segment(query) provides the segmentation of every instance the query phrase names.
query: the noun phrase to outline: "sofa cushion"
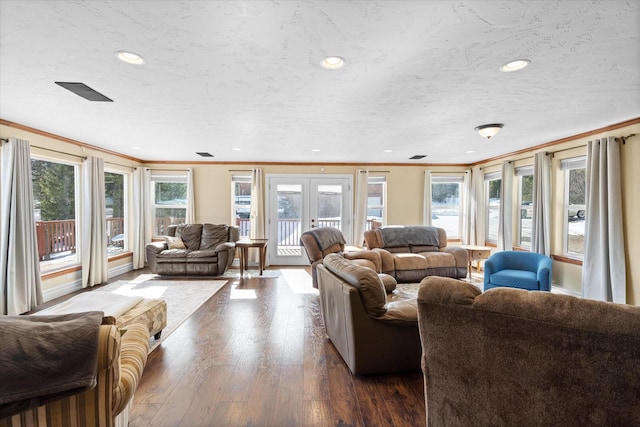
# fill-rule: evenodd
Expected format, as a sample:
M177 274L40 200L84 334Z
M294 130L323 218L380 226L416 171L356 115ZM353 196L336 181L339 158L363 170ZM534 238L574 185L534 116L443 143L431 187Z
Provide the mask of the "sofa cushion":
M164 260L168 260L177 261L186 259L187 253L188 251L185 249L168 249L156 254L157 261Z
M326 268L346 282L357 288L366 310L371 315L377 317L383 315L386 311L385 305L386 301L386 291L382 282L375 271L369 268L359 266L337 254L329 254L324 259L323 263Z
M404 246L440 246L440 236L438 227L426 226L388 226L379 228L382 239L383 247Z
M456 267L456 261L455 257L451 254L446 252L424 252L420 254L425 260L427 268L450 267Z
M176 237L181 237L187 249L192 250L196 250L200 249L200 243L201 241L203 224L179 224L176 230Z
M502 270L490 275L490 283L491 283L497 286L501 286L524 289L531 290L539 290L539 285L536 273L528 271L518 270L513 270L505 269L507 270Z
M187 253L187 258L189 261L193 261L197 259L201 260L204 259L212 260L213 263L217 260L218 254L214 249L207 249L205 250L201 250L191 251Z
M205 223L202 228L202 231L200 247L199 249L205 250L206 249L213 249L221 243L227 242L228 240L229 229L227 225L218 225Z
M427 263L426 258L422 256L417 254L409 253L399 253L395 254L394 253L395 270L423 270L427 268Z
M388 274L382 273L378 273L378 276L383 284L384 287L387 293L391 293L392 292L396 289L397 285L397 283L396 279L392 276Z

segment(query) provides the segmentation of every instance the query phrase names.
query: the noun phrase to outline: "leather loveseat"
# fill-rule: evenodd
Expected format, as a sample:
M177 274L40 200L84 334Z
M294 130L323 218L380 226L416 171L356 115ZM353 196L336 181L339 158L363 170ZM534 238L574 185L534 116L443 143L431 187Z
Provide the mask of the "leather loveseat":
M422 280L418 295L418 312L424 354L423 361L428 426L640 426L640 307L584 299L566 295L509 288L496 288L482 293L470 283L447 278L429 277Z
M336 254L328 254L323 263L317 265L320 304L327 335L353 374L366 375L420 370L421 348L417 319L416 294L404 296L394 291L388 279L394 280L384 274L380 275L370 268L361 266Z
M146 245L147 264L153 273L163 275L202 275L215 276L222 275L232 264L235 254L235 243L239 238L239 230L236 226L205 224L182 224L169 226L164 242L153 242Z
M467 276L468 260L468 252L463 248L452 246L447 246L447 236L445 230L437 227L415 225L417 226L385 226L372 230L365 231L364 236L367 247L379 253L381 257L382 267L381 271L395 277L398 282L420 282L424 277L432 275L455 278L463 278Z

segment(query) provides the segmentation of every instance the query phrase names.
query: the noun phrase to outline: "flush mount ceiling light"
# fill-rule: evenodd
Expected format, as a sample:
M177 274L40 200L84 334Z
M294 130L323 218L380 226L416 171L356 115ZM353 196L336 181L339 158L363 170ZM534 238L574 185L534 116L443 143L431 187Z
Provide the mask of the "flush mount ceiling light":
M511 72L520 70L524 68L529 65L530 61L526 59L521 59L512 61L500 67L500 71L505 72Z
M120 51L116 52L116 57L120 60L126 63L136 65L140 65L144 64L144 59L139 55L135 53L126 51Z
M494 123L496 124L489 124L481 125L474 128L482 137L489 139L496 135L504 126L504 124Z
M345 63L345 59L341 57L337 56L326 56L321 62L321 66L326 69L330 70L334 70L339 69L343 67Z

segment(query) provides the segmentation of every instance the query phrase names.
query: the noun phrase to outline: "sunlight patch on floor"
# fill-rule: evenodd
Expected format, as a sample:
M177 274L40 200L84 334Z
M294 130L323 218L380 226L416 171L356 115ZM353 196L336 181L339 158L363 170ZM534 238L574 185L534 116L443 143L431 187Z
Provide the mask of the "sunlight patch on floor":
M121 285L116 289L112 291L112 293L126 296L137 296L150 299L161 298L168 288L167 286L152 286L141 289L134 289L137 285L137 283L126 283Z
M231 285L230 299L232 300L237 299L257 299L257 295L254 289L238 289L236 284Z
M307 294L318 295L318 289L313 288L311 275L304 269L290 269L281 269L280 272L293 292L297 294Z

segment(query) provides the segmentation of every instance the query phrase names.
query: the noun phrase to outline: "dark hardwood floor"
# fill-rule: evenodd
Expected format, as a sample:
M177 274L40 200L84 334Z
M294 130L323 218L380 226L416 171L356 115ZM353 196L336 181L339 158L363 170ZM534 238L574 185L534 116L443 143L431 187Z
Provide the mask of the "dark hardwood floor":
M405 374L361 377L351 375L340 356L325 335L317 294L311 293L310 284L289 283L282 274L277 278L254 278L231 281L193 314L151 354L134 398L130 419L130 427L159 426L420 426L426 422L422 373L418 372ZM140 270L117 277L113 280L131 279L145 270Z

